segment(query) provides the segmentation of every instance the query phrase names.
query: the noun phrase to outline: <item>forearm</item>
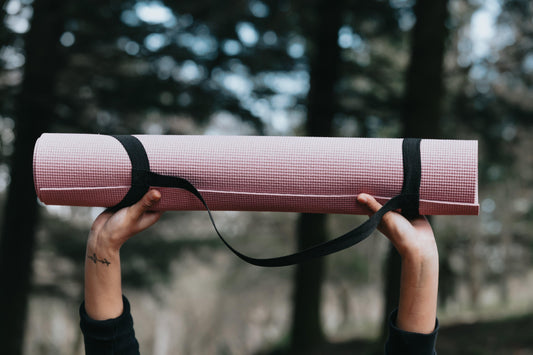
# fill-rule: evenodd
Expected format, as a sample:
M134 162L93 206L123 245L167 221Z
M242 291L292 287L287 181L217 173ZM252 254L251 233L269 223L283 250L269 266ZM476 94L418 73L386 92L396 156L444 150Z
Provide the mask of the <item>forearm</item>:
M424 257L404 257L402 260L402 268L400 294L398 313L396 324L400 329L411 332L427 334L432 333L435 327L437 305L438 289L438 256L434 256L430 258Z
M87 314L94 320L103 320L115 318L121 315L123 311L123 306L121 280L120 253L118 249L101 247L90 241L87 246L85 265L85 306Z

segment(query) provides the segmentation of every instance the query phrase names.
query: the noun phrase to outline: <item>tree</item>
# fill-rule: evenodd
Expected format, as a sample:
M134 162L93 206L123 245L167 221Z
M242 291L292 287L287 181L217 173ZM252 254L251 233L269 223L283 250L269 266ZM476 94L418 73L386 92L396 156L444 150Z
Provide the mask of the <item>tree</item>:
M447 35L446 22L448 15L447 0L432 1L426 0L418 0L414 7L414 14L416 18L416 22L412 31L410 60L405 79L405 88L404 105L402 113L403 137L432 138L438 138L440 133L439 129L443 94L443 64ZM385 296L385 309L382 339L386 336L388 325L388 316L397 305L399 300L400 272L400 256L391 245L386 264L386 284L384 288Z
M207 122L214 112L227 111L240 118L251 123L259 132L262 128L261 121L241 104L239 97L223 87L213 78L240 60L240 55L228 56L221 50L222 36L235 27L234 18L242 14L247 8L242 5L232 7L224 6L225 11L232 16L223 17L221 13L213 19L203 11L209 4L190 1L170 2L167 7L160 3L155 6L166 14L164 18L157 20L143 18L141 8L150 4L140 1L104 1L71 3L68 7L66 30L74 40L68 46L67 65L62 69L59 90L60 112L58 130L73 129L85 132L112 133L142 132L148 115L160 117L152 122L163 133L184 133L171 125L174 117L194 117L193 121L199 126ZM221 28L220 33L214 33L212 28Z
M221 50L219 45L227 37L236 37L236 21L248 10L247 1L233 8L221 3L220 8L232 16L211 16L214 4L197 8L198 1L183 2L182 6L199 12L177 31L172 32L163 24L135 25L141 21L134 16L129 23L125 20L139 2L133 1L108 1L65 3L50 0L33 3L33 21L22 47L25 52L24 80L20 86L5 89L11 96L17 95L17 104L11 109L9 100L2 94L2 111L16 118L16 138L14 152L11 158L11 183L7 198L0 247L0 280L11 290L0 294L0 314L10 328L2 329L1 338L7 353L19 354L22 350L24 325L31 282L31 271L36 228L38 221L38 208L32 180L32 156L34 143L40 134L48 130L110 133L142 131L139 127L147 112L154 112L193 115L199 123L205 122L213 112L225 110L252 123L260 132L263 124L243 103L239 97L210 78L214 74L246 61L250 62L250 73L257 74L264 69L260 65L252 66L255 49L246 47L239 55L230 55ZM200 73L205 70L205 78L190 80L176 80L171 74L187 61L194 64ZM277 45L261 47L264 53L285 52L276 63L278 71L280 63L292 63L292 58L286 55L283 35ZM175 41L178 37L197 36L199 41L208 40L209 53L203 55L193 50L194 43ZM146 38L156 32L172 39L171 44L156 48L149 45ZM218 30L215 35L205 36L206 23ZM2 27L0 38L15 37L6 28ZM164 133L175 132L162 122L157 122ZM189 99L181 100L177 96L185 91Z
M337 42L338 34L341 23L342 1L332 3L326 0L321 0L316 3L316 14L320 14L317 23L312 29L309 44L311 48L310 73L310 87L307 99L307 107L306 134L310 136L331 136L333 131L333 118L337 108L335 94L340 56L340 49ZM325 262L322 257L296 266L294 278L293 301L293 308L290 349L292 354L308 354L325 340L320 321L321 291ZM326 221L328 216L321 214L301 214L298 221L297 237L299 250L327 241Z
M5 206L0 244L0 282L3 286L3 290L0 294L0 316L3 321L0 333L0 342L5 353L14 355L22 353L23 336L27 311L27 304L30 285L35 233L38 217L38 208L32 177L32 166L33 146L39 135L47 130L54 118L54 101L55 85L59 68L62 62L59 41L63 28L63 19L62 14L63 2L59 0L43 0L35 3L33 19L25 43L25 53L26 61L22 86L16 103L16 137L11 166L11 181Z

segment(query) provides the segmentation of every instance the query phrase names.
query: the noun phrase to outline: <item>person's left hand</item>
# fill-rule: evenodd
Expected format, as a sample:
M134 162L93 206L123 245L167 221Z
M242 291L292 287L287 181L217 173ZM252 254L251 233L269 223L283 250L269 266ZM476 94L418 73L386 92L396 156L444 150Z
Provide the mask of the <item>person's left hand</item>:
M144 195L142 199L135 204L115 212L107 210L101 213L94 221L90 231L88 245L93 250L103 250L118 251L125 242L134 235L146 229L158 221L163 212L159 211L151 211L151 208L161 199L161 193L157 190L150 190Z

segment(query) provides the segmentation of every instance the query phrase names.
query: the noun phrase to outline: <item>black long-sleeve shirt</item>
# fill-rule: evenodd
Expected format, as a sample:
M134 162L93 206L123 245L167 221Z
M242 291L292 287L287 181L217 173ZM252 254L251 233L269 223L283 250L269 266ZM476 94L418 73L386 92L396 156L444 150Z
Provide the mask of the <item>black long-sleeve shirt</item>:
M85 310L84 303L80 306L80 325L84 338L86 355L139 355L139 345L135 336L133 325L133 321L130 310L130 305L126 297L123 297L124 309L122 315L117 318L107 320L99 321L91 319L87 314ZM436 320L434 331L430 334L422 334L403 331L395 326L397 311L395 311L390 315L389 322L389 335L385 347L385 355L436 355L435 346L438 330L438 321Z
M86 355L139 355L139 345L135 336L133 325L133 321L130 310L130 305L126 297L123 296L123 314L116 318L100 321L90 318L86 312L84 303L81 304L79 312L80 314L80 325L84 338Z
M438 320L435 321L435 327L432 333L426 334L415 333L402 330L396 327L397 309L391 313L389 320L389 335L385 347L385 354L388 355L404 354L415 355L436 355L435 348L438 330Z

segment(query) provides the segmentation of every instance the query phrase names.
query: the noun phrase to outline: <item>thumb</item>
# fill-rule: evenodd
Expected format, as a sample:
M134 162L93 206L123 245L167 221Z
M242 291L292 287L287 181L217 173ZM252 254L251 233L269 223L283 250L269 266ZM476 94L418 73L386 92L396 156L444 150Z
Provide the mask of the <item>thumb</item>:
M138 202L130 207L130 210L132 218L138 218L144 213L150 210L161 198L161 193L157 190L149 190Z

